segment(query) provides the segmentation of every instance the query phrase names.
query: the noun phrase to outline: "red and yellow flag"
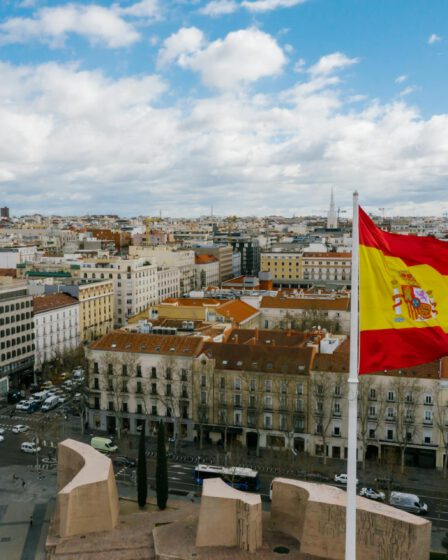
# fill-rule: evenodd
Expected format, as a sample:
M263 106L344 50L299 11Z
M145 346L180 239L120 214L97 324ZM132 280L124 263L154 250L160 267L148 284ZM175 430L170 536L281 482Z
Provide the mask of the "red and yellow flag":
M360 360L359 373L366 373L408 367L432 361L448 354L448 243L432 238L388 233L378 228L360 207L359 212L359 262Z

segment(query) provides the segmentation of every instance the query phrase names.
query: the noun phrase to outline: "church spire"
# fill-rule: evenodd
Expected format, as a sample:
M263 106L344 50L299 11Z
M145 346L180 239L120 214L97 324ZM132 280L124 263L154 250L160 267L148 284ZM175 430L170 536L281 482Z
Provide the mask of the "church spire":
M327 229L337 229L338 225L337 213L335 207L334 199L333 186L331 189L331 193L330 206L327 218Z

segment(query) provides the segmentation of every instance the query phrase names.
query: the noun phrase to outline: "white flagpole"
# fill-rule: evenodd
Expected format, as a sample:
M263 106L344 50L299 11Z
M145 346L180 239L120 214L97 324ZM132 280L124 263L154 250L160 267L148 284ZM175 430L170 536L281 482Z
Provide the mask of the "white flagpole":
M345 560L356 560L356 485L357 463L357 404L358 382L358 348L359 328L358 324L359 290L359 255L358 210L358 194L355 190L353 197L352 242L351 300L350 329L350 361L348 385L348 452L347 473L348 477L347 488L346 527L345 552Z

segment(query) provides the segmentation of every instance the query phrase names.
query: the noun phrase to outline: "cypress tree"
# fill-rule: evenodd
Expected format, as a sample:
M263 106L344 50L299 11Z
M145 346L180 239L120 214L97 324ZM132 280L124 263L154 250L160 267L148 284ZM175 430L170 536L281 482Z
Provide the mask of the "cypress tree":
M158 436L157 441L157 452L156 475L156 484L157 504L160 510L165 510L168 497L168 475L166 451L165 440L165 431L163 422L159 422Z
M147 494L147 467L146 460L145 437L145 421L142 425L142 429L140 434L139 447L138 459L137 468L137 495L138 503L140 508L144 508L146 504Z

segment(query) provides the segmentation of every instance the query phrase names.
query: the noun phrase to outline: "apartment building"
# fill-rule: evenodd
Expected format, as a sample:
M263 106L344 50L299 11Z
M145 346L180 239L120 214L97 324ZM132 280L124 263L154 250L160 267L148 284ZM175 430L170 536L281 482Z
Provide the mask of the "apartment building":
M235 276L235 267L238 269L237 263L239 263L239 270L241 267L241 260L240 253L238 253L238 257L234 257L234 253L231 245L223 244L207 244L203 246L193 246L196 255L211 255L218 259L219 265L219 279L216 285L220 285L220 283ZM236 261L234 266L234 260Z
M180 273L179 268L158 266L157 269L158 302L162 301L167 298L175 298L180 296Z
M385 464L417 466L443 469L448 452L448 368L445 360L405 369L382 372L361 376L358 388L358 460L380 460ZM348 342L332 354L317 354L310 375L310 401L309 418L310 434L308 452L313 455L340 458L347 458L348 414L347 385L349 361Z
M159 267L163 266L171 268L178 268L180 276L180 290L181 294L187 293L196 288L195 259L195 254L193 250L178 249L165 246L150 247L142 246L131 246L128 253L132 256L144 257Z
M168 435L193 440L193 364L203 345L203 338L191 336L157 335L114 331L91 344L88 351L89 371L89 408L88 417L90 427L111 432L119 432L124 429L132 433L138 433L139 426L146 422L146 432L151 433L162 418L166 422Z
M219 263L218 259L212 255L206 254L196 254L195 258L196 286L199 288L205 288L209 286L218 286L220 282Z
M260 270L263 272L270 272L274 287L287 287L291 288L300 286L301 281L303 277L301 263L301 253L297 252L290 252L282 251L280 252L265 252L261 254L261 261Z
M63 356L67 352L74 350L80 345L80 306L78 300L66 294L60 293L52 294L35 297L33 302L34 306L35 338L35 366L37 370L41 370L44 364L59 356Z
M92 341L102 336L113 329L114 321L114 293L113 280L80 279L76 278L68 281L42 285L42 293L48 294L59 293L65 293L77 299L80 305L80 339L83 343Z
M34 332L33 299L30 295L26 282L10 280L4 284L0 285L0 377L8 376L11 386L20 387L22 383L30 381L33 370L34 360Z
M260 304L260 328L276 328L300 330L320 326L334 333L341 333L348 334L350 329L350 300L347 296L334 293L327 295L313 294L306 296L280 294L276 297L268 296L263 297Z
M309 391L309 372L315 347L278 347L269 343L267 337L262 344L248 343L205 343L196 365L193 393L200 396L193 411L195 421L204 432L206 437L216 441L226 438L228 443L235 440L248 448L267 447L304 449L308 429L306 412L308 407Z
M330 282L335 282L341 284L350 284L351 280L351 253L311 253L303 253L301 261L303 280Z
M86 259L81 262L81 277L87 280L103 280L108 279L113 281L114 290L114 326L124 326L128 317L135 315L150 305L156 304L159 300L157 270L157 266L151 264L144 258L130 259L114 257L106 259Z

